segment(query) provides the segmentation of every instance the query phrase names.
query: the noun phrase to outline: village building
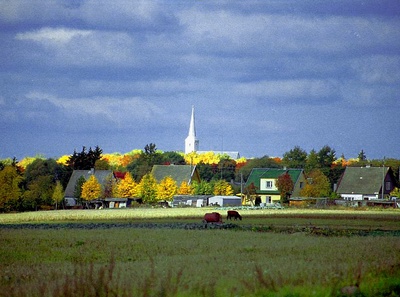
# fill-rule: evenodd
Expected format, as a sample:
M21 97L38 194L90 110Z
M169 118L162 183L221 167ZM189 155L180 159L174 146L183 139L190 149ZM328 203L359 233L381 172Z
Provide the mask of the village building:
M246 188L250 187L254 187L255 193L259 200L258 202L264 204L275 203L280 202L280 192L276 185L277 178L287 172L292 179L294 186L290 196L299 196L301 191L306 183L306 178L302 169L289 169L267 168L253 168L249 176L245 185Z
M347 167L339 180L336 191L344 200L353 201L357 201L379 199L388 198L391 192L394 188L396 184L395 178L392 169L389 167L378 167L367 166L363 167Z

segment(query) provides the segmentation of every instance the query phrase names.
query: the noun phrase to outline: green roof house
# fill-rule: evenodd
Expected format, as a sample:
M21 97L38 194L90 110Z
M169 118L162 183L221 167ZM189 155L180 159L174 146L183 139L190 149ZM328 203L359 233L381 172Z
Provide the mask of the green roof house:
M154 165L151 172L157 181L158 183L167 176L171 176L176 182L179 187L184 180L190 185L193 181L200 182L200 176L196 166L186 165Z
M380 199L388 196L395 186L395 178L390 167L375 167L367 166L365 167L346 167L346 168L339 181L337 186L336 193L340 194L343 199L351 201L358 200L363 200Z
M292 196L299 196L301 189L306 185L306 180L303 169L288 169L266 168L254 168L251 172L249 176L245 185L247 187L253 184L256 190L256 194L261 197L261 203L274 203L280 201L280 192L276 186L276 182L279 176L283 174L288 173L293 181L294 187L292 192Z

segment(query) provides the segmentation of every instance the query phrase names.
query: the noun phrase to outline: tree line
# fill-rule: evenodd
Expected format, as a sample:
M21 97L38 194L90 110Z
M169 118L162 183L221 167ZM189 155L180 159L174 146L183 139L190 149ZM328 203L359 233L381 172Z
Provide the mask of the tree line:
M302 195L313 197L334 195L334 186L347 166L390 166L393 170L396 180L399 181L399 175L400 159L368 160L364 150L360 151L358 157L352 160L347 160L342 156L337 158L335 150L327 145L318 150L312 150L308 153L298 146L285 153L282 158L270 157L266 155L260 158L232 160L226 155L216 155L212 152L201 154L193 153L185 155L177 152L163 152L158 150L155 144L151 143L145 146L143 150L136 150L128 154L118 156L118 164L113 163L111 155L103 154L101 147L89 148L83 147L80 152L75 151L62 161L50 158L36 157L24 166L14 158L0 161L0 212L48 209L62 206L64 191L72 174L73 170L85 169L108 170L127 172L134 182L138 185L142 183L141 191L134 194L145 196L145 201L150 203L168 197L160 189L160 185L154 186L148 194L143 184L143 179L149 183L154 185L154 182L148 181L153 165L163 165L174 164L178 165L189 164L196 165L202 182L198 185L193 185L191 191L196 194L213 194L219 180L229 183L232 192L237 195L241 190L240 184L245 182L253 168L295 168L304 169L306 176L313 180L313 184L307 184ZM114 189L101 189L101 196L117 195L122 196L122 192L116 192L118 187L114 184ZM83 184L88 181L80 181L81 193ZM176 185L178 194L181 185ZM255 189L245 189L248 193Z

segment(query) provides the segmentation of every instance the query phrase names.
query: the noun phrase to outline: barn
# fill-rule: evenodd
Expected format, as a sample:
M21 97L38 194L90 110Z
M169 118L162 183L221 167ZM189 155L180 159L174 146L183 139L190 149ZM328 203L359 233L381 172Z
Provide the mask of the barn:
M241 197L233 196L213 196L208 199L208 204L211 206L235 206L240 206L242 205L242 201Z

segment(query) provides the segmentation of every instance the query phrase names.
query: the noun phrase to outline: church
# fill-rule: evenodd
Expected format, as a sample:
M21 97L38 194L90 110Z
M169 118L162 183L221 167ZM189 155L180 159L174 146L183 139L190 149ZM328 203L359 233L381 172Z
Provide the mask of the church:
M189 128L189 132L188 135L185 140L185 154L188 154L192 152L197 152L195 153L200 154L208 152L209 151L199 151L199 140L196 136L195 121L195 115L194 106L192 106L192 110ZM240 156L239 152L233 151L213 151L215 155L226 155L230 157L231 159L236 160L240 158Z

